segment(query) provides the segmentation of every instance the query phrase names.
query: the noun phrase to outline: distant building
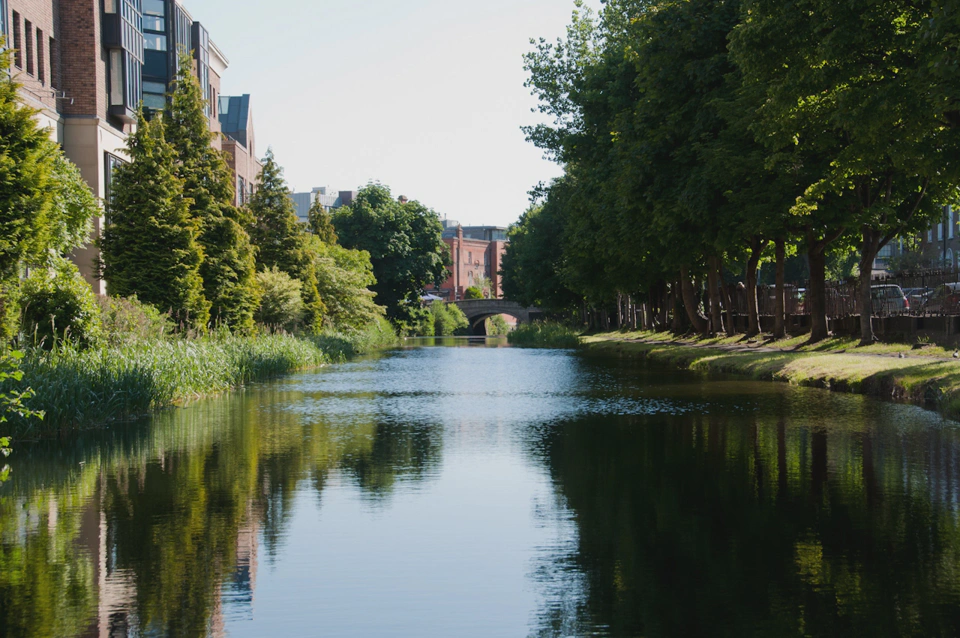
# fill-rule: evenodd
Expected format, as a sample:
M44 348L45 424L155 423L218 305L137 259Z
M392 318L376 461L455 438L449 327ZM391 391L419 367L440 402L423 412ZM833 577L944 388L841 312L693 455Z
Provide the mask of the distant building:
M449 301L461 300L467 288L472 287L482 278L489 280L489 287L485 292L492 298L499 298L503 295L499 273L507 242L507 228L492 226L476 226L464 227L451 220L440 220L444 227L443 241L449 247L451 262L451 275L440 287L440 295Z
M234 205L239 206L247 204L259 181L262 165L256 154L255 141L250 95L246 94L239 96L224 96L219 98L219 122L223 135L222 148L228 154L227 162L234 175L235 191Z
M315 187L309 192L291 193L291 197L296 205L298 217L302 223L308 223L309 211L315 201L320 201L324 208L328 211L353 204L359 191L335 191L326 187Z

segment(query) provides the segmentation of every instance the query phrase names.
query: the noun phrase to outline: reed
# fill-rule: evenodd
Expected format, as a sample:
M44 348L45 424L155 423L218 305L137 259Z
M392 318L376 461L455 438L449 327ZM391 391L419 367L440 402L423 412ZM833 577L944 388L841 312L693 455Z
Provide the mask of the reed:
M16 438L37 437L77 429L90 428L132 418L184 401L222 392L249 383L323 365L341 356L338 352L332 357L320 343L287 335L264 335L255 337L220 336L189 339L154 339L82 349L68 342L59 344L52 350L29 349L21 363L24 381L35 393L29 407L46 412L44 420L11 420L12 433Z
M580 336L578 332L566 325L556 322L536 322L526 325L521 325L507 335L510 344L522 347L555 348L577 348L580 344Z

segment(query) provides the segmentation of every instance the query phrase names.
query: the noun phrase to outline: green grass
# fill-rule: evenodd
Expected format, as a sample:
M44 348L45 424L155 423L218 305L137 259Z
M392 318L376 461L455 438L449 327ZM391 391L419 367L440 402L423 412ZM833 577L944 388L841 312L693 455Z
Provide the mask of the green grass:
M926 356L896 357L877 347L858 349L855 354L844 350L842 341L821 350L816 346L794 350L729 350L736 340L718 339L708 341L698 340L695 348L691 342L662 343L668 336L649 333L616 333L591 336L585 339L585 345L592 351L640 357L685 369L706 372L740 374L751 378L860 394L937 408L950 418L960 418L960 362ZM778 342L778 347L791 342Z
M352 334L329 333L318 337L302 338L286 335L269 335L253 337L222 336L191 339L154 339L83 349L67 343L51 351L29 349L22 362L23 384L36 391L28 407L46 412L44 420L10 420L11 434L19 439L47 436L72 430L96 427L135 417L185 401L223 392L246 384L324 365L397 343L395 333L374 330Z
M565 325L554 322L536 322L531 324L521 325L507 335L510 344L523 347L558 348L577 348L580 344L580 333Z

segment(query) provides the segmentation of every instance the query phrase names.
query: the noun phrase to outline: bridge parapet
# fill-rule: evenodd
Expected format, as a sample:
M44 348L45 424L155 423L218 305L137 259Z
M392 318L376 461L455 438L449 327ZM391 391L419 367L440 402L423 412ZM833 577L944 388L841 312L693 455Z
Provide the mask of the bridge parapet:
M529 308L512 301L501 299L477 299L475 300L463 300L454 302L466 315L472 326L481 320L491 316L503 314L515 317L519 323L530 323L531 317L541 314L537 308Z

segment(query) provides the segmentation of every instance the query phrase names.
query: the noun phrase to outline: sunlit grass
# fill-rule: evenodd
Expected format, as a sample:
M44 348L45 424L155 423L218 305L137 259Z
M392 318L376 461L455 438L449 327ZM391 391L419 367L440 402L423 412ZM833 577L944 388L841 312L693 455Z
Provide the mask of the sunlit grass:
M577 348L580 344L580 333L572 328L563 324L555 322L535 322L531 324L520 325L507 335L510 344L522 347L558 348Z
M960 418L960 362L931 356L875 356L890 353L878 348L842 352L842 342L823 350L809 348L765 350L725 349L737 340L680 340L665 344L665 335L650 333L615 333L587 337L583 341L591 350L646 358L683 368L704 372L741 374L755 379L784 382L801 386L817 387L903 401L938 408L952 418ZM695 343L701 347L689 347Z

